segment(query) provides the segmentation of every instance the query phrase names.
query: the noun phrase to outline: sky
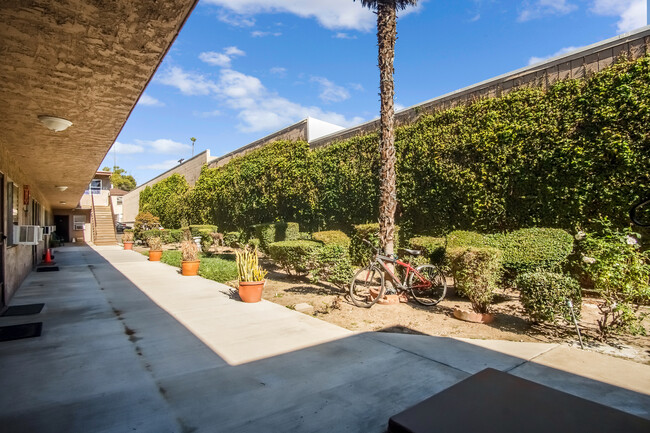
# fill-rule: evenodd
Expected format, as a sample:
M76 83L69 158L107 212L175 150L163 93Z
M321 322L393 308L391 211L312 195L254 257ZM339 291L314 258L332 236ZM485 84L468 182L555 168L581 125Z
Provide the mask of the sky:
M191 136L195 138L194 155L209 149L212 156L220 156L310 116L345 127L353 126L378 117L379 111L376 24L375 15L353 0L200 0L139 101L100 168L116 164L125 169L141 184L192 156ZM398 110L554 56L634 30L647 24L647 0L420 0L417 6L399 12L395 61L395 102Z

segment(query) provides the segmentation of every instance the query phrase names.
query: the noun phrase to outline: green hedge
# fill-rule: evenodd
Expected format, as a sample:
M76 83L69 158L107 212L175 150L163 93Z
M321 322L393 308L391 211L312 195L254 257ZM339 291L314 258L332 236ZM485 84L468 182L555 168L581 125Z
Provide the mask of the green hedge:
M487 247L483 248L469 247L457 247L450 250L451 268L455 281L456 290L461 293L469 299L475 312L480 313L488 313L491 305L500 275L502 253L498 249Z
M333 230L331 231L324 231L316 232L312 233L311 238L312 240L320 242L326 245L338 245L343 247L347 249L350 247L350 238L344 233L341 231Z
M180 228L181 232L188 229L190 230L192 236L195 237L201 236L201 232L206 230L210 232L218 232L218 228L216 225L206 224L197 224L195 225L191 225L184 227Z
M535 322L550 322L555 323L560 316L568 322L572 321L571 311L567 303L568 299L572 301L576 318L580 317L582 297L581 290L577 281L570 277L562 274L543 271L520 274L515 281L515 285L520 291L520 298L527 315Z
M578 224L584 225L599 215L607 216L619 227L628 224L627 209L638 200L648 180L647 168L650 164L650 56L634 61L622 61L586 79L561 81L547 88L519 88L499 98L487 98L421 116L416 122L396 129L397 164L398 222L408 232L440 236L451 231L504 232L524 227L556 227L571 230ZM351 231L352 225L376 220L378 205L378 135L374 133L347 139L312 151L306 142L278 141L233 159L222 167L204 168L193 190L184 196L180 185L176 194L189 210L188 215L203 223L214 223L226 230L240 229L271 220L299 221L304 230L318 231L328 227ZM142 191L141 209L148 207L157 214L159 200Z
M286 270L290 275L293 270L297 273L305 273L309 271L310 267L310 262L314 253L323 246L322 244L313 241L297 240L292 241L282 241L268 244L268 252L272 260L277 263Z
M172 175L157 183L152 186L147 186L140 192L139 199L139 208L141 212L149 212L158 217L162 226L171 229L178 229L183 225L188 223L188 217L189 213L187 208L188 198L189 186L184 176L177 174Z
M267 251L270 244L283 241L293 241L299 239L299 224L294 222L275 222L277 223L258 224L252 226L255 235L260 241L260 245L263 250Z
M379 223L368 223L364 224L354 225L351 239L350 250L350 254L353 264L358 265L367 264L373 255L373 250L362 240L365 239L369 241L378 248L379 244ZM399 228L398 225L395 229L394 240L394 251L397 252L399 245Z
M425 236L420 236L409 239L409 248L422 251L422 255L427 259L429 263L440 264L444 263L446 244L446 238L441 238Z
M311 279L315 282L322 280L330 282L340 287L345 287L351 280L353 273L352 262L351 264L348 248L342 245L334 243L330 243L322 246L312 251L311 262L309 268L311 272Z

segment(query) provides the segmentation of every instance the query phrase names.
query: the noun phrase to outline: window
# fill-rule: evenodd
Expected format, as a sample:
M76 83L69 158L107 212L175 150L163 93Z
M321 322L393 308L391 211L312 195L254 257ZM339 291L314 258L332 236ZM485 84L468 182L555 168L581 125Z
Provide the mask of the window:
M102 180L100 179L92 179L92 180L89 186L89 189L85 191L85 194L92 194L96 195L101 193L102 187Z
M74 215L73 218L73 229L76 230L84 230L84 226L86 221L86 216L84 215Z

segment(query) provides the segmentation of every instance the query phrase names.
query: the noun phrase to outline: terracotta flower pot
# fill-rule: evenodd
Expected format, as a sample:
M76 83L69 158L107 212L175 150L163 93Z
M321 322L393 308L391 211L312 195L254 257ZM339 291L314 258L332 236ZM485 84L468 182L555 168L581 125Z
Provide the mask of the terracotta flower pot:
M491 323L494 319L494 315L487 313L477 313L472 311L468 311L459 309L454 309L453 312L454 317L461 320L469 322L478 323Z
M200 263L200 259L195 261L182 261L181 264L182 275L187 276L196 276L198 273Z
M124 250L132 250L133 244L135 242L131 241L125 241L123 242L124 246Z
M162 250L154 251L156 250L150 250L149 253L149 261L160 261L162 256Z
M253 303L260 302L262 297L262 293L265 281L259 281L255 282L239 282L239 295L242 301L248 303Z

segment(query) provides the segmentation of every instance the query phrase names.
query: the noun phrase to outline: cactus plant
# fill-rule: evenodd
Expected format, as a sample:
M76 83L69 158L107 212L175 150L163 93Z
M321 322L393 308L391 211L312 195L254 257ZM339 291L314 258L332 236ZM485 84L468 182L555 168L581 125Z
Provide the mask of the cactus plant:
M236 257L239 279L240 282L257 282L264 281L267 271L263 270L259 265L257 248L253 251L245 250L236 253Z

